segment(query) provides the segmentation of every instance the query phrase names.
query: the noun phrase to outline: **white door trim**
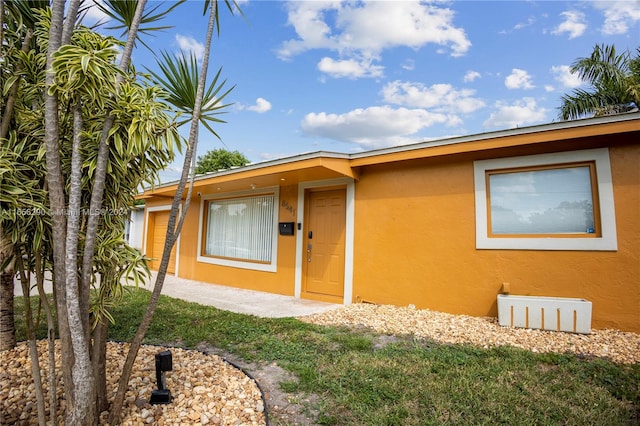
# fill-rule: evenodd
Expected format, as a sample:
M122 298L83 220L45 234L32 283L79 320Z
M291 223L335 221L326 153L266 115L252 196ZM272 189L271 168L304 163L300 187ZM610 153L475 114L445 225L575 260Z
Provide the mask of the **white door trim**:
M343 304L347 305L351 304L353 291L354 233L355 205L355 183L353 179L349 178L338 178L338 179L304 182L298 185L297 223L300 224L301 229L297 231L296 242L295 277L294 297L301 298L302 278L302 262L304 257L303 242L303 237L305 206L305 190L312 188L318 188L342 185L346 185L345 257L344 280L344 289Z

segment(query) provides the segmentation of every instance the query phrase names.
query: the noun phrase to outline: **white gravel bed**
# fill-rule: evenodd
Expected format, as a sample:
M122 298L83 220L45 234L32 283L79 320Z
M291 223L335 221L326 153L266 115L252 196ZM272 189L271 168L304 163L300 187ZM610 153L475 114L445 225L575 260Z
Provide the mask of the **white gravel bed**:
M152 390L157 388L155 374L155 354L167 348L152 346L143 346L139 351L129 385L122 417L122 425L136 426L149 424L160 425L265 425L265 416L261 393L254 380L216 355L207 355L197 351L172 348L173 371L166 373L166 383L174 398L173 403L166 405L149 405L148 401ZM0 382L0 424L37 425L37 408L27 342L22 342L14 350L1 353ZM128 349L128 344L108 343L107 387L114 397L117 383ZM42 341L38 344L48 412L48 358L46 342ZM62 384L59 354L57 350L58 395L62 394ZM59 397L58 404L58 422L62 424L62 408L65 402ZM107 424L108 411L100 415L100 424Z
M499 326L496 318L456 315L408 307L401 307L360 303L342 307L326 312L298 318L313 324L369 327L379 333L394 334L412 334L420 338L426 338L445 343L456 343L476 345L485 348L508 345L541 353L549 352L588 355L608 358L615 362L633 364L640 362L640 334L609 329L594 330L588 335Z

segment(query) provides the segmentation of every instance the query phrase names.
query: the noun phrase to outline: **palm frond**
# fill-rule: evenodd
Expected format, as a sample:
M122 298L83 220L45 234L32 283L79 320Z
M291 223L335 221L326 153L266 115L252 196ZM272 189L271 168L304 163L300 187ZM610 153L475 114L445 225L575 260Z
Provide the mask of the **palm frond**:
M239 6L236 0L224 0L225 5L231 14L234 15L236 10L241 16L245 17L244 13ZM214 0L216 9L215 24L218 36L220 35L220 29L218 8L217 4L219 0ZM211 4L211 0L204 0L203 15L206 15L208 12L210 7L214 7Z
M559 109L559 117L564 120L573 119L590 116L600 116L614 114L628 111L638 106L640 90L640 48L638 50L638 56L632 58L628 50L618 55L614 45L596 45L589 57L577 59L573 64L570 71L591 85L590 90L577 89L561 98L561 105Z
M580 78L593 84L597 82L611 82L611 84L620 85L628 71L628 67L630 56L628 50L620 54L616 53L615 46L603 45L596 45L591 55L586 58L580 58L573 63L571 67L571 72L577 74Z
M596 109L602 105L601 100L598 100L597 92L591 92L581 89L576 89L570 94L566 94L561 97L561 105L559 108L559 116L564 120L571 120L585 117L594 114Z
M116 24L106 27L108 29L123 30L121 35L125 35L128 31L133 21L137 5L137 2L128 0L107 0L103 3L94 0L95 6L115 22ZM169 29L173 27L169 25L165 26L156 26L150 25L158 22L170 13L174 9L187 0L179 0L174 2L165 10L158 10L162 7L164 2L161 2L147 10L144 11L137 34L152 35L153 32ZM137 40L150 50L153 50L137 35Z
M161 72L156 72L146 68L151 77L148 79L153 83L163 88L166 98L166 102L173 106L178 113L185 115L189 117L178 121L178 125L182 125L190 121L194 111L199 75L198 61L192 53L188 58L184 53L177 57L165 51L161 53L161 59L157 62ZM223 123L226 122L216 116L226 113L225 109L232 104L223 104L223 99L234 89L235 85L225 90L226 80L220 81L222 68L220 68L210 84L206 85L202 101L202 108L199 120L203 126L220 140L219 136L212 127L212 123Z

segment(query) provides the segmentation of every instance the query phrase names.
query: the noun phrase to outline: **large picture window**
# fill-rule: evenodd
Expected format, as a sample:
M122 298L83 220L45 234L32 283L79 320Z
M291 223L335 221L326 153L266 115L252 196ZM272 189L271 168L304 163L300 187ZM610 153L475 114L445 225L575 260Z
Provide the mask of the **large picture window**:
M511 236L543 236L556 237L561 236L592 237L600 234L597 199L595 176L595 162L563 165L554 165L520 169L490 170L486 172L486 182L488 194L490 233L492 237ZM594 210L594 199L596 203Z
M269 264L272 262L274 254L274 236L275 194L262 194L257 195L220 199L205 200L204 211L204 237L202 243L202 256Z
M476 161L474 167L476 214L476 247L482 249L583 250L617 250L615 214L609 155L607 148Z

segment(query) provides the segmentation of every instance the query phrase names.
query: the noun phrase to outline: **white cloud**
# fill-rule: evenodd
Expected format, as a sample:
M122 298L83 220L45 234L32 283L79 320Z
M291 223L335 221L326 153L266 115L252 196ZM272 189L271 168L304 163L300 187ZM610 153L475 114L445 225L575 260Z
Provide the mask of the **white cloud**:
M472 82L481 77L481 75L479 72L471 70L469 70L465 75L463 80L465 81L463 82Z
M382 50L402 46L418 49L430 43L446 47L452 56L463 56L471 46L463 28L453 25L454 13L451 9L440 7L417 0L399 2L382 1L362 2L318 1L292 1L288 3L288 22L295 30L298 37L283 42L278 52L278 56L285 60L303 52L314 49L325 49L336 52L339 56L339 60L334 60L336 64L348 61L354 58L373 58L377 60Z
M86 19L91 23L102 23L110 21L111 18L102 11L99 7L95 5L95 2L99 3L104 6L104 0L95 0L91 2L87 2L88 7L86 11L85 19Z
M509 89L532 89L535 87L532 82L530 76L527 71L515 68L514 68L509 76L506 77L505 82L505 86Z
M336 78L343 77L353 78L368 77L381 77L383 74L384 67L372 64L370 60L369 61L365 60L359 61L355 59L339 60L335 60L328 57L323 57L317 66L320 71Z
M260 113L264 113L272 109L272 104L268 101L261 97L258 97L254 105L246 106L242 104L237 104L236 107L239 110L246 110L255 112Z
M602 33L606 35L624 34L637 24L640 20L640 1L598 1L593 3L594 7L603 11L605 20L601 28ZM635 35L637 38L639 28L635 27Z
M533 98L525 98L510 105L503 102L498 102L495 104L497 111L493 112L487 120L482 124L486 128L511 128L546 121L547 108L539 107Z
M526 22L522 22L515 25L513 29L515 30L519 30L530 26L534 24L536 20L535 17L529 17Z
M269 161L289 157L293 154L289 153L275 153L263 152L258 154L258 158L259 157L261 161Z
M558 66L551 66L551 73L555 75L555 80L562 84L563 87L568 88L575 88L581 85L584 82L575 74L571 73L569 65L562 65Z
M545 85L544 88L546 92L553 92L555 91L555 87L551 85Z
M568 33L570 39L576 38L582 35L585 31L587 27L585 23L586 18L584 13L577 11L565 11L560 14L566 19L551 32L554 34L560 35L564 33Z
M411 70L415 69L415 61L412 59L407 59L401 66L403 69L411 71Z
M199 42L192 37L186 36L180 34L176 34L175 39L178 44L179 48L189 54L193 53L198 61L201 61L204 55L204 44Z
M524 22L520 22L516 24L510 29L504 29L499 31L498 34L505 35L507 35L513 33L514 31L518 31L530 26L534 25L536 21L535 17L531 16Z
M429 112L422 109L395 108L388 106L382 106L363 109L356 109L343 114L329 114L324 112L307 114L301 122L302 131L306 134L340 141L356 143L366 149L371 149L417 142L424 138L413 137L418 131L436 124L459 125L459 119L446 114Z
M435 84L429 87L426 86L421 83L394 81L386 84L381 91L385 102L411 107L426 108L432 109L437 112L454 113L470 113L485 106L483 101L473 97L475 90L469 89L456 90L450 84Z

